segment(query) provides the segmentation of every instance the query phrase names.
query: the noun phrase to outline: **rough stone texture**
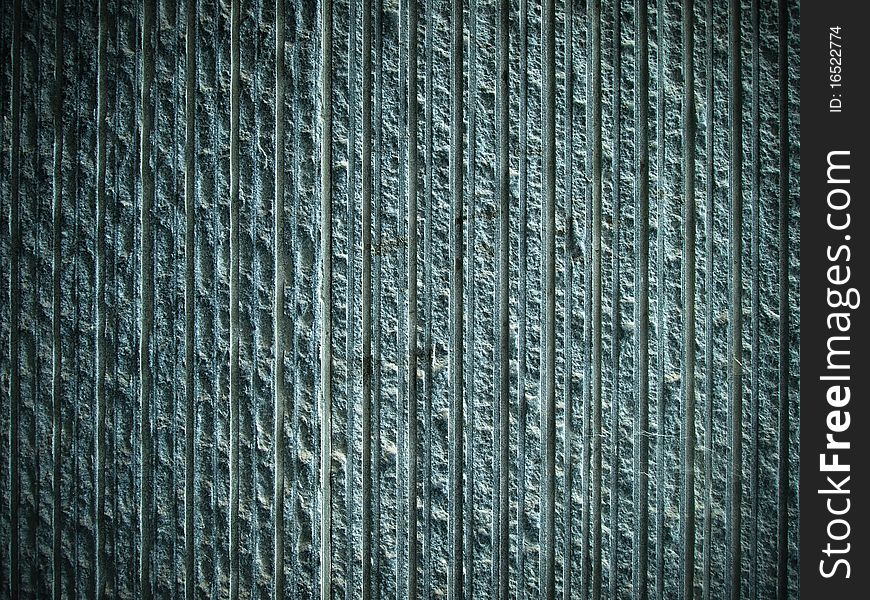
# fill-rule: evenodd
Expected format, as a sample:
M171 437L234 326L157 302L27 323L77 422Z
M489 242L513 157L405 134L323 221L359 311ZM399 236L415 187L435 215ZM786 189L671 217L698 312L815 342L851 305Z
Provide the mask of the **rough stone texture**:
M451 513L462 512L464 592L467 598L542 597L546 545L554 544L556 593L565 597L640 598L638 540L648 539L646 583L650 598L729 598L731 575L732 350L739 343L742 439L739 588L731 598L797 597L799 376L798 185L798 6L789 0L785 49L774 0L741 1L740 48L729 48L729 7L723 2L653 2L647 6L649 179L638 181L638 7L628 0L604 0L597 24L591 21L592 2L555 2L556 202L555 504L555 539L547 540L543 449L549 437L545 421L544 167L545 163L542 6L523 0L509 1L510 281L499 280L498 1L466 0L464 69L464 391L460 399L451 392L451 185L451 2L421 1L414 37L405 0L278 0L103 1L14 2L2 12L0 203L2 301L0 515L0 597L226 597L234 580L241 598L321 597L324 553L331 556L330 595L347 600L364 597L363 561L372 560L371 597L448 597ZM372 4L372 373L363 372L363 19ZM499 292L509 292L509 557L498 555ZM729 57L741 59L742 252L733 255ZM686 315L685 192L688 144L695 152L694 315ZM694 480L686 481L686 329L695 322ZM456 401L465 402L462 506L452 504L450 416ZM685 138L685 5L694 5L694 141ZM649 394L640 392L637 306L643 295L649 299ZM363 380L371 376L372 480L362 481ZM332 221L323 222L321 154L331 144ZM419 114L408 115L408 49L417 43ZM593 358L596 306L600 307L600 431L596 431ZM417 298L408 291L408 227L417 228ZM742 329L733 337L731 272L740 265ZM371 489L372 556L362 555L364 489ZM640 235L649 233L649 287L638 288ZM323 431L331 431L331 495L323 497ZM332 71L323 69L324 8L332 11ZM332 138L324 140L323 77L332 81ZM601 95L592 94L594 26L600 29ZM780 147L780 80L787 82L788 146ZM417 122L419 173L408 173L409 121ZM601 178L592 169L595 109L601 110ZM641 469L649 475L647 529L639 530ZM418 440L408 438L410 384L417 390ZM593 239L600 247L601 303L593 295ZM418 181L418 220L408 222L409 177ZM695 515L693 560L685 561L687 510ZM238 396L231 389L231 335L238 340ZM416 448L419 487L409 499L410 448ZM409 564L408 520L417 521L417 563ZM238 198L231 193L233 136L238 136ZM155 183L150 214L143 214L144 172ZM143 47L146 5L153 7L152 47ZM322 345L332 354L331 389L323 382ZM787 548L776 544L780 511L787 511ZM498 560L507 560L509 589L498 591ZM647 184L650 217L642 223L637 200ZM233 69L238 68L238 123L232 119ZM152 111L149 155L141 144L147 109ZM415 301L419 328L409 337L407 314ZM417 373L407 372L411 338L419 356ZM640 404L649 407L649 431L638 430ZM275 95L279 56L283 58L283 96ZM593 216L593 193L601 185L601 220ZM788 453L788 473L777 471L782 441ZM187 88L189 36L196 74ZM332 232L332 255L320 251L325 230ZM647 465L638 458L643 438L650 442ZM418 589L408 590L409 568L418 572ZM186 178L192 178L192 213L187 210ZM789 430L778 429L782 408L789 412ZM778 590L777 573L785 566L787 590ZM782 477L790 481L787 498L776 493ZM283 111L283 137L276 139L276 116ZM596 468L593 439L600 440L601 466ZM238 483L238 511L231 506L232 484ZM231 287L238 296L238 319L231 309ZM787 72L779 73L779 56L787 50ZM687 485L694 490L694 507L685 505ZM789 229L781 244L780 211ZM238 214L238 247L230 229ZM142 96L149 67L154 83ZM686 591L688 563L695 585ZM237 250L238 284L231 276Z

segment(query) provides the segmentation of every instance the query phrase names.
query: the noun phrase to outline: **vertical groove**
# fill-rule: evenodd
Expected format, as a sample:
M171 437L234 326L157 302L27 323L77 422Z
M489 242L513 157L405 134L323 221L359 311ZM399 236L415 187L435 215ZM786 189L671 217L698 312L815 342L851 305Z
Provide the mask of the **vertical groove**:
M275 48L275 194L273 207L274 225L273 251L274 255L274 288L273 307L274 329L274 370L273 379L274 428L273 433L274 455L273 536L274 583L273 592L275 598L283 598L285 585L284 566L284 505L285 501L284 446L285 406L286 391L284 383L284 362L286 353L285 304L286 261L284 251L285 144L284 102L285 98L285 0L276 0Z
M19 362L20 278L21 231L19 219L20 190L21 98L21 73L22 13L21 0L15 0L13 10L13 28L11 53L12 73L12 100L11 105L12 119L10 203L10 269L9 273L10 315L10 327L9 352L11 369L10 378L9 462L10 482L9 512L10 526L9 552L10 560L10 596L16 600L20 595L19 518L20 490L19 455L19 415L21 399L20 366Z
M61 464L63 451L62 420L62 402L63 394L62 367L61 306L62 255L63 201L63 118L64 98L63 91L64 35L64 0L55 0L55 84L52 108L54 123L52 236L52 414L52 528L52 599L59 600L62 596L62 551L63 512L61 491L62 479Z
M105 244L106 230L106 170L107 36L108 18L106 0L100 0L98 8L97 111L96 201L95 264L95 342L96 382L95 387L96 421L95 456L96 469L95 560L95 597L99 599L104 595L106 579L105 551L106 541L105 506L106 495L105 484L106 452L105 448L106 426L106 358L105 339L106 321L105 292L106 258Z
M695 497L694 490L695 468L695 363L696 350L695 331L695 254L696 219L695 198L695 101L694 78L694 0L683 0L683 68L684 76L683 121L684 173L683 255L683 355L683 410L683 483L682 498L683 600L692 600L694 594L695 538Z
M556 320L555 307L556 284L555 233L556 142L556 84L555 33L556 15L554 0L545 0L543 9L542 44L543 95L542 108L543 132L543 229L542 233L543 261L542 285L545 329L542 336L544 341L541 406L542 420L542 488L541 555L542 593L545 598L555 598L555 450L556 442L555 419L555 324Z
M464 222L463 142L463 50L464 36L462 0L451 0L451 23L452 27L450 76L451 80L450 153L450 182L452 213L450 228L451 249L450 293L452 333L449 372L450 381L449 484L449 547L448 600L462 600L464 596L463 526L464 512L463 453L464 429L464 306L463 302L464 272L463 226Z
M230 126L229 185L230 219L229 354L230 452L229 475L230 496L229 501L229 595L232 600L239 596L240 557L239 516L240 477L239 460L240 400L239 396L240 372L240 356L239 352L240 320L239 314L240 300L239 280L240 254L239 224L240 202L239 177L240 95L240 0L232 0L231 13L230 52L231 56L230 79Z
M564 74L565 80L565 146L564 150L565 212L564 271L564 378L563 394L564 414L563 455L564 483L564 552L562 574L563 600L570 600L573 565L573 504L572 500L573 488L573 390L572 381L574 376L573 363L573 305L574 287L573 276L574 234L574 161L574 63L573 3L565 2Z
M611 459L610 514L611 540L609 561L610 573L608 596L617 599L618 589L617 569L619 545L620 459L620 434L619 436L621 379L620 354L622 345L621 306L621 230L622 174L621 170L622 128L622 29L622 0L614 0L613 62L614 75L613 85L612 184L613 222L612 261L612 275L613 287L611 313L612 341L612 392L610 421L611 431Z
M499 375L500 379L498 413L498 487L498 583L492 598L506 598L509 591L509 485L510 419L510 356L509 352L510 334L509 294L510 284L510 159L509 50L509 0L501 0L499 7L499 17L498 32L499 40L497 96L498 100L499 136L498 192L500 197L499 266Z
M517 461L517 600L526 600L525 569L526 562L525 553L526 513L525 497L526 485L526 423L528 408L526 392L526 373L527 327L526 323L528 296L527 289L528 199L528 65L528 0L520 0L519 29L519 75L520 79L519 100L519 212L518 253L518 308L517 359L517 402L518 406Z
M706 23L705 105L705 137L706 233L706 262L705 266L707 302L705 308L705 424L704 428L705 476L705 486L703 552L703 575L702 596L703 600L709 600L711 593L712 563L711 555L713 548L712 542L713 502L713 438L714 348L713 326L714 326L713 294L714 278L714 216L715 196L714 93L714 0L706 0Z
M373 330L372 319L372 156L372 0L363 0L362 7L362 166L361 178L362 188L362 344L362 547L362 600L370 600L372 596L372 541L374 525L372 521L372 497L374 484L372 474L372 337Z
M591 47L591 94L593 99L591 111L592 139L591 150L592 172L592 355L592 391L592 476L592 505L591 509L593 543L592 554L593 567L592 578L592 599L597 600L601 597L602 586L601 515L602 462L601 440L602 436L602 395L601 391L602 347L602 258L601 254L602 218L602 146L601 69L601 21L600 0L592 0L590 19L592 40Z
M730 289L730 340L728 362L728 369L730 389L730 487L728 496L729 562L729 595L732 600L738 600L741 595L741 569L742 436L742 269L741 265L742 249L742 118L740 34L740 0L731 0L729 8L729 82L730 88L729 109L730 207L731 213L730 230L731 274Z
M636 448L635 462L637 523L635 545L635 570L634 595L639 600L648 600L648 560L649 506L648 502L649 474L649 186L649 67L647 27L648 13L646 0L635 0L635 7L637 27L635 35L637 80L635 101L636 123L635 139L636 163L635 181L637 266L635 273L635 282L637 301L635 312L637 343L636 351L638 370L636 384L637 414L634 433Z
M757 598L759 550L758 540L759 518L759 501L758 497L759 485L759 388L760 342L759 321L761 312L760 305L760 278L759 267L760 251L759 247L761 166L760 147L760 63L759 0L751 0L751 57L752 65L751 88L751 113L752 117L751 134L751 239L750 260L751 282L751 314L750 417L751 459L749 493L750 497L749 532L749 598Z
M408 600L415 600L417 596L418 552L417 535L418 453L417 338L417 313L418 309L417 286L417 264L418 176L418 134L417 130L418 102L417 68L418 10L417 0L408 0L408 58L407 73L408 115L407 132L408 136L407 177L408 184L407 261L408 303L407 326L408 343L407 350L408 372L408 472L407 491L408 521L408 577L407 594Z
M155 73L153 38L155 26L155 1L146 0L143 7L142 38L141 143L140 170L142 195L141 202L141 289L139 366L140 370L141 466L140 536L141 540L140 567L140 589L143 600L150 600L153 594L152 583L152 555L154 548L153 446L151 417L153 386L152 363L152 340L154 324L154 247L152 215L155 186L153 168L151 162L154 109L152 98L152 89Z
M332 558L331 541L332 517L331 513L332 429L331 413L332 409L332 181L332 72L333 68L332 51L333 19L332 10L332 0L321 0L321 95L320 99L321 121L321 146L320 183L321 205L320 239L321 245L320 317L321 321L320 336L320 495L321 508L320 535L320 600L331 600L331 572Z
M194 514L195 466L194 462L196 435L195 428L195 369L196 285L195 248L196 214L195 179L196 175L195 144L197 63L196 58L196 23L197 11L196 0L187 0L185 8L186 19L185 42L185 146L184 150L185 238L185 441L184 552L185 600L193 600L195 591L195 541Z
M791 320L789 297L790 289L789 256L789 210L791 199L790 193L789 166L790 151L788 97L789 92L788 77L788 38L789 20L786 0L778 0L779 49L778 56L779 94L778 110L779 132L779 204L778 209L779 257L779 289L778 310L779 314L778 427L777 514L777 600L788 599L788 504L790 484L789 479L789 456L790 350L789 331Z

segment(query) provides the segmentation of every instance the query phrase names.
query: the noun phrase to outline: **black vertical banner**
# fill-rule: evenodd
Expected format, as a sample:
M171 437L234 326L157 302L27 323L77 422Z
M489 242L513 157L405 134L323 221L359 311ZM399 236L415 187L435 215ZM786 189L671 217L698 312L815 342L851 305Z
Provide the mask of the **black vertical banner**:
M870 219L866 206L870 168L867 143L867 111L870 104L866 81L870 61L864 4L815 0L801 3L801 142L800 146L801 274L801 435L800 528L801 591L804 598L867 598L870 562L866 513L868 509L868 437L870 425L866 404L868 385L867 336L868 226Z

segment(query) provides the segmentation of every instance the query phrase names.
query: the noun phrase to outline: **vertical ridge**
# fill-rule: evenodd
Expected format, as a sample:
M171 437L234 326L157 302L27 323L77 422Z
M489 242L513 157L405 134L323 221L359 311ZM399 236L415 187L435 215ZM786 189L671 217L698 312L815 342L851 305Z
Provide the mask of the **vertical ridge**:
M714 157L715 150L714 139L714 5L713 0L707 0L706 5L707 22L705 35L706 39L705 90L705 131L706 229L706 262L705 266L707 302L705 308L705 428L704 441L705 463L705 486L703 550L703 577L702 596L703 600L709 600L711 592L712 564L713 478L713 401L714 379L713 333L714 315L713 307L714 263L713 255L714 243L715 172Z
M563 599L570 600L573 565L573 504L572 500L574 471L573 466L573 369L573 307L574 285L573 277L574 235L574 161L574 63L573 3L565 2L565 30L564 49L565 105L564 122L565 136L564 161L565 201L565 236L563 252L564 284L564 376L563 394L564 414L563 455L564 483L563 513L564 523L564 555L562 569Z
M333 68L332 45L333 25L332 0L321 0L321 95L320 99L321 121L321 155L320 174L321 214L320 231L321 253L321 277L319 295L321 325L319 342L320 346L320 487L321 516L320 527L320 600L331 600L331 473L332 451L331 413L332 407L332 177L332 72Z
M363 0L362 9L362 168L361 176L362 194L362 405L362 600L369 600L372 596L372 541L374 525L372 521L372 499L374 482L372 476L372 336L373 332L372 317L372 203L372 94L372 0Z
M20 596L19 519L20 488L19 457L19 415L21 399L21 391L19 355L20 283L21 230L19 221L20 187L21 72L22 14L21 0L15 0L13 8L13 28L11 50L12 76L12 95L11 110L12 114L10 202L10 268L9 272L10 316L10 332L9 347L11 372L10 377L9 461L10 483L9 511L10 529L9 549L10 563L10 595L15 600Z
M418 143L417 120L418 115L417 78L418 7L417 0L408 0L408 63L407 67L408 121L407 192L408 196L407 255L408 306L407 323L408 345L407 349L408 373L408 470L407 491L408 521L408 577L407 594L408 600L415 600L417 596L418 552L417 535L417 512L418 426L417 363L417 313L418 309L417 286L417 268L418 172Z
M291 133L291 170L295 174L292 178L290 224L291 235L289 241L291 245L289 252L292 264L287 273L288 279L287 285L292 289L291 304L291 314L295 316L299 308L300 287L299 282L301 278L298 261L300 245L299 241L300 167L300 128L294 127ZM297 457L299 449L299 440L301 401L301 384L299 328L294 317L287 321L287 338L290 343L289 353L292 366L292 406L290 446L290 456ZM293 85L293 94L290 119L296 123L300 117L300 38L301 4L300 0L291 0L292 6L293 40L291 58L291 69ZM291 540L299 539L302 529L296 507L299 500L299 468L296 460L291 460L289 466L291 483L290 498L290 524ZM291 562L290 577L291 589L294 593L299 580L300 554L298 547L294 543L291 547Z
M463 92L463 0L451 0L451 59L450 70L451 86L450 145L450 189L452 206L450 227L451 249L450 293L452 332L449 372L450 381L449 450L449 543L450 551L448 581L448 600L462 600L464 596L463 566L464 502L463 468L464 414L464 305L463 300L464 278L464 260L463 237L464 214L463 149L463 117L464 113Z
M195 205L195 183L196 165L195 161L196 83L197 64L196 59L196 0L187 0L185 11L186 20L185 41L185 148L184 152L185 236L185 495L184 500L185 576L185 599L192 600L195 590L195 558L194 499L195 467L194 460L196 435L195 428L195 329L196 325L195 306L195 230L196 226Z
M682 537L683 565L683 600L691 600L694 596L695 530L695 496L694 492L695 458L695 358L696 354L695 325L695 246L696 224L695 201L695 101L694 78L694 0L683 0L683 70L684 74L683 123L683 143L685 160L683 222L684 229L683 260L683 389L684 399L683 446Z
M468 73L467 92L467 100L465 116L467 141L459 141L468 145L464 159L467 170L464 192L465 210L465 234L467 238L465 249L465 303L466 307L464 334L464 383L465 387L464 402L465 465L464 470L465 483L463 567L465 579L464 590L466 600L474 600L475 578L474 551L476 534L475 527L475 438L476 396L477 302L477 196L477 114L478 92L477 72L479 65L477 58L478 44L477 0L468 0L468 58L462 69Z
M517 600L525 600L526 595L525 578L525 538L526 516L525 496L526 480L526 443L528 402L526 397L527 345L527 329L526 320L528 297L527 287L528 201L528 65L528 0L520 0L519 13L519 74L520 78L519 101L519 221L518 244L518 311L517 354L517 421L518 425L517 438L517 548Z
M273 442L274 446L273 535L273 549L274 571L273 593L275 598L283 598L285 585L284 566L284 493L285 489L284 456L285 399L286 393L284 382L284 363L286 350L284 301L286 276L286 261L284 251L284 234L285 159L284 155L285 137L284 109L285 89L285 0L276 0L275 45L275 171L274 176L275 193L273 209L274 225L274 296L273 300L274 354L273 394L274 414Z
M751 296L750 411L750 450L749 521L749 597L757 598L759 561L758 531L759 527L759 423L760 393L759 389L760 347L760 332L759 321L761 312L760 287L760 188L761 184L760 127L760 51L759 0L751 0L751 57L752 65L751 88L751 114L752 118L751 133L751 245L750 252Z
M730 339L728 360L730 415L730 466L728 499L729 559L729 597L733 600L738 600L741 595L742 554L741 543L742 516L741 512L742 492L742 275L741 259L742 255L742 118L740 34L740 0L731 0L729 7L729 116L729 150L730 166L729 181L730 203L730 278Z
M545 329L543 333L544 345L542 349L544 366L542 376L542 456L543 470L542 477L541 566L543 595L547 598L555 598L555 484L556 480L555 457L556 436L555 419L555 366L556 358L555 329L556 261L555 254L556 122L556 82L555 33L556 17L554 0L544 0L542 33L543 39L542 69L544 74L542 107L543 133L543 184L544 188L542 245L543 249L543 279L542 284Z
M656 187L657 199L656 250L656 288L657 302L656 327L657 375L656 406L656 469L657 473L656 492L656 596L658 600L663 600L665 591L665 512L668 475L664 464L666 453L665 414L665 369L667 337L665 330L665 316L668 308L665 269L665 258L667 241L666 220L668 197L666 190L665 112L666 106L666 85L665 64L668 52L665 27L665 16L666 0L659 0L656 6L656 71Z
M778 300L779 324L779 362L778 369L779 399L778 406L777 519L777 600L786 600L788 596L788 502L790 486L789 475L789 453L790 351L789 331L791 320L789 299L790 289L789 258L789 208L791 199L789 173L789 157L790 153L788 97L788 36L789 20L786 0L778 0L779 49L778 56L779 92L778 113L779 129L779 201L778 205L779 261L779 296Z
M637 153L635 169L636 223L637 265L635 275L636 294L638 298L635 311L637 334L637 360L638 368L636 396L638 405L635 427L635 439L637 448L635 460L635 473L637 488L636 504L638 513L635 546L635 597L639 600L648 600L648 558L649 506L648 502L649 442L649 228L649 100L648 96L649 80L648 38L647 31L648 10L646 0L635 0L636 22L636 66L638 73L635 102L636 119L635 148Z
M498 98L499 138L498 190L500 203L499 260L499 351L498 456L499 491L498 496L498 583L493 598L506 598L509 592L509 484L510 424L510 316L509 311L510 269L510 167L509 40L509 18L510 0L502 0L499 4L498 43L498 77L496 94Z
M382 158L385 154L384 117L384 0L375 0L372 28L372 45L374 62L373 87L372 126L377 125L371 136L372 147L376 149L376 159L371 159L372 173L372 205L370 222L373 236L372 250L371 288L372 292L371 311L372 320L371 385L372 444L371 457L372 507L371 565L372 569L371 589L377 596L385 592L381 586L383 579L381 569L384 556L381 546L383 523L381 519L381 500L384 483L381 477L383 469L380 460L375 460L383 451L382 439L383 365L383 329L379 326L376 331L373 323L382 323L383 307L385 299L383 281L383 267L384 215L383 206L385 189Z
M612 171L613 235L612 248L612 266L613 290L611 311L612 343L612 391L610 423L611 429L611 459L610 514L611 540L609 562L610 577L608 594L610 598L617 598L618 590L617 568L619 546L620 458L620 437L619 433L621 377L620 360L622 329L621 318L621 255L620 251L621 233L622 174L621 170L622 124L622 31L621 0L614 0L613 15L614 28L613 37L613 59L614 67L613 98Z
M591 109L592 141L591 153L592 169L592 351L592 391L592 475L592 534L593 538L592 559L592 599L597 600L601 597L602 587L601 511L602 459L601 441L602 435L602 383L601 379L602 359L602 254L601 246L602 228L602 140L601 73L601 0L592 0L590 17L592 42L591 47L591 91L593 100Z
M240 402L239 394L240 374L240 319L239 315L240 301L239 278L240 256L239 222L240 204L239 178L240 94L240 0L231 0L230 43L231 62L230 69L230 135L229 178L230 225L229 356L230 450L229 479L230 494L229 503L229 593L231 600L239 597L240 557L239 507L240 485L239 458Z
M61 464L63 448L62 400L63 394L62 365L61 308L62 297L61 292L63 205L63 175L62 171L63 151L63 116L64 96L63 92L64 30L64 0L55 0L55 84L52 102L54 125L52 229L52 389L52 498L52 575L51 590L53 600L59 600L62 596L62 550L63 513L61 492L62 476Z
M424 117L425 127L424 137L425 187L426 201L424 219L423 244L424 266L424 288L423 292L425 321L423 334L424 358L424 403L424 443L425 453L424 462L425 472L432 473L433 455L432 447L433 407L434 388L433 383L434 368L433 335L433 268L432 263L433 227L433 208L435 195L433 188L434 173L433 154L433 93L434 31L432 2L425 2L426 18L426 28L424 41L425 51ZM424 516L423 547L425 551L424 561L423 596L424 600L431 600L432 594L433 551L432 504L433 486L431 477L424 477L423 482Z
M357 56L358 52L357 33L357 2L352 0L349 4L348 49L348 110L347 159L348 163L347 204L346 220L347 224L347 249L346 278L348 294L346 305L346 335L345 358L347 366L346 396L347 400L347 419L346 423L347 457L346 484L347 511L346 562L346 580L347 600L353 600L355 591L356 579L355 569L357 552L354 529L356 505L355 489L356 485L355 456L356 406L352 400L356 392L356 371L352 366L356 349L356 330L355 323L358 299L356 295L356 259L357 253L356 230L356 218L357 168L356 153L357 139L356 130L357 118L356 109L358 105L357 90Z
M142 20L142 60L140 172L142 194L140 219L141 233L141 290L139 363L140 373L141 465L140 535L141 541L140 564L140 590L143 600L150 600L153 594L152 556L154 545L153 445L151 415L152 409L153 381L151 356L154 321L154 241L152 215L155 186L153 169L151 163L154 110L152 95L155 68L154 61L153 35L155 27L155 0L146 0L143 7Z
M196 0L187 0L185 8L186 23L185 36L185 138L184 146L185 245L185 435L184 562L185 599L192 600L195 592L195 557L194 500L195 466L194 462L196 434L195 430L195 330L196 324L195 297L195 230L196 226L195 203L195 185L196 165L195 161L196 83L197 68L196 55Z
M219 236L221 225L221 211L217 195L222 183L219 178L222 161L218 159L222 147L220 139L219 118L215 110L211 116L210 129L213 157L211 166L214 198L211 219L214 252L211 261L212 272L216 274L220 271L223 254L223 241ZM219 362L222 352L221 345L215 340L209 366L209 370L214 379L211 433L213 442L211 450L211 471L215 480L219 478L219 457L222 452L219 441L222 416L218 408L218 399L222 396L223 388L219 373ZM223 533L218 526L224 524L220 509L219 486L215 484L210 491L211 515L210 547L216 553L223 555L224 548L220 543L220 537ZM213 298L211 320L213 337L218 338L222 330L220 301L221 297L219 290L222 278L214 277L210 290ZM220 49L220 29L219 25L220 7L215 2L213 16L212 43L214 50L214 62L213 67L216 78L223 68L222 55ZM224 556L220 556L213 561L211 572L211 594L215 594L221 584ZM214 85L211 90L209 100L216 105L220 93L218 85Z
M106 228L106 173L107 69L107 13L106 0L100 0L98 4L97 97L96 214L95 263L95 340L96 383L95 388L96 418L95 457L96 466L95 563L95 598L103 598L106 580L105 551L106 539L105 508L106 492L105 487L106 451L105 447L106 427L106 354L105 343L106 318L105 295L106 258L105 246Z

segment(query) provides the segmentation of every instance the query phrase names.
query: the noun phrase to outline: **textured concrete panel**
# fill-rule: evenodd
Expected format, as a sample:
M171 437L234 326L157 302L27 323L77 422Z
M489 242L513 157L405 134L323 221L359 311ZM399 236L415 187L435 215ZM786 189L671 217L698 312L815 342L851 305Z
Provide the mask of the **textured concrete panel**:
M786 598L798 596L798 12L794 0L542 0L141 0L9 0L0 13L0 220L0 378L0 499L0 597L426 599L531 598Z

